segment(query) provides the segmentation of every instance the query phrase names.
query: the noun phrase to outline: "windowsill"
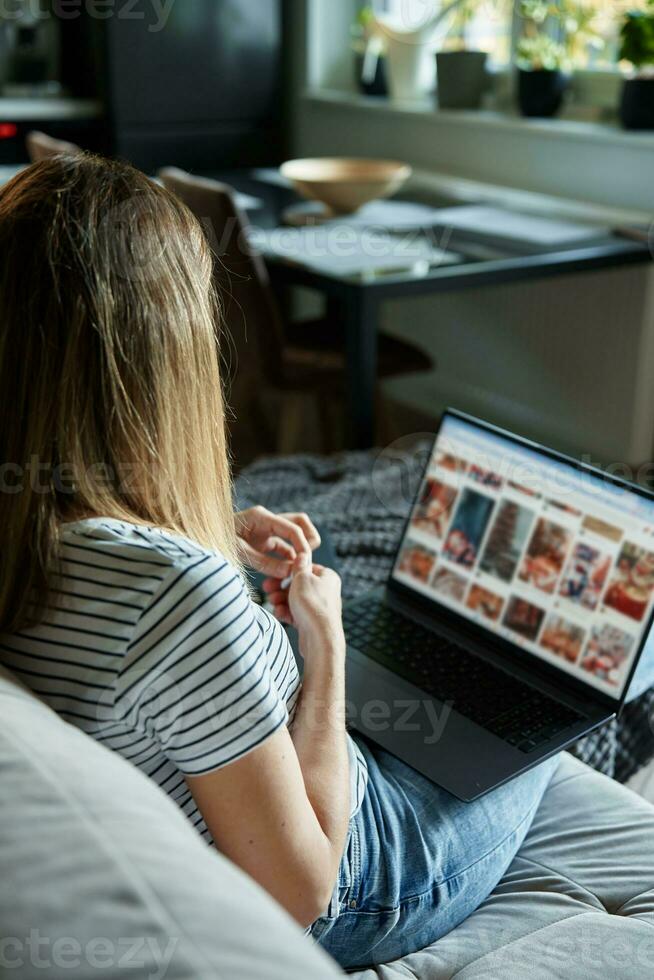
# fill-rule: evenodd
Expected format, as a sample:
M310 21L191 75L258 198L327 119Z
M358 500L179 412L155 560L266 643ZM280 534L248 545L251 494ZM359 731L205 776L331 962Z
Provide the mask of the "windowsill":
M611 225L651 222L651 190L649 177L654 159L654 133L628 132L613 124L564 119L526 119L516 114L489 111L438 111L431 102L402 104L343 90L309 89L301 97L299 111L302 139L298 146L299 155L368 156L372 147L383 147L379 153L407 160L414 168L408 191L427 201L493 202L524 210Z
M305 91L304 98L309 101L353 110L415 118L434 126L487 128L513 135L547 135L556 139L616 146L654 150L654 132L625 131L617 123L595 122L565 118L535 119L522 117L516 113L487 110L442 110L436 107L431 99L418 102L398 103L382 97L367 96L359 93L333 89L314 89Z

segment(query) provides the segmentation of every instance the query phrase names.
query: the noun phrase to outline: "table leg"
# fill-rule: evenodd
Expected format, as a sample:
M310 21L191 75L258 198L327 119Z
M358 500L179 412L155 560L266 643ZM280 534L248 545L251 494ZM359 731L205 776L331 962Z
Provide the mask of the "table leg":
M367 295L364 287L352 291L344 300L342 314L345 326L346 358L346 442L350 448L363 449L373 447L375 435L375 411L377 376L378 342L378 322L379 304Z

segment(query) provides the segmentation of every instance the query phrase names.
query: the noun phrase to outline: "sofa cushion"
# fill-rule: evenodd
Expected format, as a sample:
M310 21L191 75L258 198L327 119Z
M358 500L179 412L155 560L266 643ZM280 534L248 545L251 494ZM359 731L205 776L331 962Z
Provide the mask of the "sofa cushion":
M225 978L232 980L328 980L341 974L262 890L199 838L179 809L137 769L67 724L4 674L0 679L0 975L23 980L45 976L163 978L167 980Z
M69 726L0 672L0 877L0 974L30 980L46 975L150 978L229 978L233 980L325 980L341 975L259 888L200 840L179 810L136 769ZM627 790L565 755L521 850L496 890L474 915L435 945L393 964L356 974L357 980L525 980L584 980L599 976L621 980L654 975L654 808Z
M632 792L566 754L547 791L523 846L494 893L470 918L436 944L397 963L356 974L357 980L452 980L570 980L603 977L607 980L627 980L654 975L654 808Z

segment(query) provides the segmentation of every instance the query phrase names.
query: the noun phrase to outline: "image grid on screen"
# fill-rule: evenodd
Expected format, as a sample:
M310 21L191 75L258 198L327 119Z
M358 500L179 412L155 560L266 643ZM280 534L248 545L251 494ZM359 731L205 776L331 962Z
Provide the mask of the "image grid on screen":
M504 637L514 644L615 697L619 697L650 618L654 596L654 502L626 488L617 487L561 461L453 416L446 417L430 460L393 573L397 580Z

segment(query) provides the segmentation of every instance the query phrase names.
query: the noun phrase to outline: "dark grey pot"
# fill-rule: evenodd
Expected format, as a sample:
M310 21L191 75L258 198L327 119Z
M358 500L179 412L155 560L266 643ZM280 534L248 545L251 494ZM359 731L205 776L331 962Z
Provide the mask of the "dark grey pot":
M619 113L622 124L626 129L639 130L647 130L654 129L654 78L634 78L625 80L623 88Z
M478 109L488 84L488 76L486 71L487 53L482 51L453 51L436 53L438 88L437 87L439 108L450 109Z

